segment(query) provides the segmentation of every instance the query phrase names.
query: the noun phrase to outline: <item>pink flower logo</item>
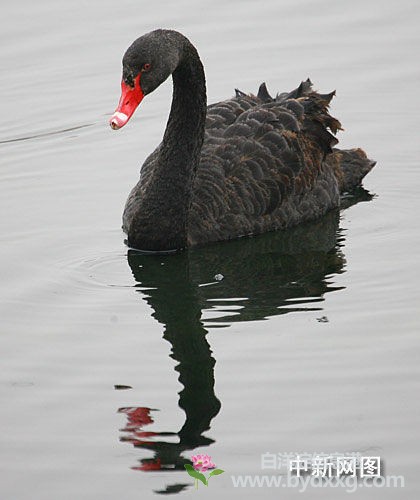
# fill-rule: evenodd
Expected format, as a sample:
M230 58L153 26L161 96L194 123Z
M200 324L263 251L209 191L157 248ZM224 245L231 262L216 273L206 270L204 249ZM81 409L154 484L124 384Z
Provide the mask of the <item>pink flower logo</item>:
M209 469L213 469L217 466L211 461L211 457L209 455L199 454L191 457L191 458L193 462L193 468L197 471L201 472L205 472Z
M194 465L186 464L184 466L188 474L195 479L195 484L196 490L198 487L198 481L201 481L204 485L208 486L208 482L209 478L213 476L222 474L224 470L215 468L217 467L212 461L209 455L202 454L198 454L191 457L193 464ZM209 469L213 469L210 473L208 477L206 478L203 473Z

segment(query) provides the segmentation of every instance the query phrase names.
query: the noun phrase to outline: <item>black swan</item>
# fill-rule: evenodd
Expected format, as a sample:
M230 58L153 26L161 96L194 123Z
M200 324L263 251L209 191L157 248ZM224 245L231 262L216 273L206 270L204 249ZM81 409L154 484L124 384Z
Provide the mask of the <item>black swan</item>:
M237 89L235 97L207 107L204 69L196 49L186 37L177 31L158 29L140 37L130 46L123 57L122 92L118 107L110 120L111 128L118 129L125 125L144 96L152 92L172 74L173 82L173 99L169 118L162 142L143 164L139 181L130 193L123 215L123 226L129 246L146 251L168 251L291 227L299 223L315 219L340 205L340 195L355 188L375 164L361 149L343 150L331 149L338 142L334 135L341 127L340 122L328 114L328 106L335 93L321 94L315 92L309 79L292 92L280 94L272 99L263 83L256 96L247 95Z

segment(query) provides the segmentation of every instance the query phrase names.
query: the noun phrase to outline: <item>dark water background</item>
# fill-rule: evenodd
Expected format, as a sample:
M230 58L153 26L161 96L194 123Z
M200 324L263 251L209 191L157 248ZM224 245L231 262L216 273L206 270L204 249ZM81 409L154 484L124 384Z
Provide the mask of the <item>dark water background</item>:
M412 498L418 489L419 411L419 228L419 38L420 4L415 0L295 1L181 1L175 2L89 1L62 2L43 0L7 2L2 5L0 162L1 396L0 497L15 500L150 498L163 491L206 498L296 498L301 494L295 489L233 488L230 474L261 474L261 453L352 451L382 457L388 474L405 476L405 489L358 489L357 498ZM235 87L254 93L263 80L273 93L291 89L309 76L320 91L338 90L332 109L346 130L338 136L343 147L361 146L379 163L363 184L375 198L359 193L363 202L296 231L217 245L170 257L128 256L120 228L122 208L143 160L161 139L170 104L171 85L169 81L144 101L128 126L116 134L106 125L119 97L120 61L125 48L138 36L157 27L175 28L185 33L197 46L206 68L209 103L231 96ZM195 493L182 464L195 452L208 453L226 473ZM342 490L322 487L305 495L310 498L337 499L348 495ZM128 385L133 389L115 390L114 385ZM161 471L143 471L160 465Z

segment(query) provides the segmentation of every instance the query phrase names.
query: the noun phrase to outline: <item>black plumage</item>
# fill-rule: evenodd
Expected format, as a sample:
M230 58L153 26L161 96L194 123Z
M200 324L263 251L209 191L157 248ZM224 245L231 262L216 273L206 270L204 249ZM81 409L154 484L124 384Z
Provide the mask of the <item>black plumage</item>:
M128 198L123 217L123 225L130 246L144 250L165 251L287 228L302 222L315 219L340 205L340 194L355 188L374 165L361 149L342 151L333 148L338 141L334 135L341 127L340 122L329 114L328 107L335 93L321 94L315 92L309 79L301 83L297 89L271 97L263 83L255 96L236 90L234 98L207 106L204 71L196 49L182 34L168 30L156 30L136 40L123 58L124 74L132 75L141 74L140 85L144 94L151 92L172 73L174 90L171 112L162 143L147 159L142 167L140 179ZM147 61L152 69L143 74L141 69Z

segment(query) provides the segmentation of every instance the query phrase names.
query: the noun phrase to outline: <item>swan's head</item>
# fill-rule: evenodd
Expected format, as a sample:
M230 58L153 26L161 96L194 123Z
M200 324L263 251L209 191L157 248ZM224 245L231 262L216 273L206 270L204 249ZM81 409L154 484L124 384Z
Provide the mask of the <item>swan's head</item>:
M112 129L119 129L126 124L145 95L149 94L165 81L176 68L179 62L183 36L175 31L165 30L156 30L140 37L129 47L123 58L123 68L121 86L121 95L118 106L109 122Z

